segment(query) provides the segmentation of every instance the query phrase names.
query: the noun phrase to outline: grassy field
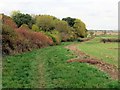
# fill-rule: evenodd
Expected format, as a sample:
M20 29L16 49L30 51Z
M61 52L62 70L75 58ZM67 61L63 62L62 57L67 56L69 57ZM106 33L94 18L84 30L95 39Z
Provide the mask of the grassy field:
M104 43L100 42L100 39L103 38L117 38L117 36L103 36L101 37L97 37L90 41L86 42L80 44L78 48L82 51L85 52L85 53L97 58L106 62L110 64L112 64L118 67L118 43Z
M17 55L4 57L3 62L3 87L6 88L49 88L107 88L118 87L117 85L117 81L112 80L107 74L99 70L93 66L92 65L74 62L75 63L67 63L66 61L72 58L76 57L73 53L63 47L65 46L72 43L62 43L61 45L49 47L37 50L34 50L34 51L21 54Z
M98 36L95 37L104 38L118 38L118 35L100 35Z

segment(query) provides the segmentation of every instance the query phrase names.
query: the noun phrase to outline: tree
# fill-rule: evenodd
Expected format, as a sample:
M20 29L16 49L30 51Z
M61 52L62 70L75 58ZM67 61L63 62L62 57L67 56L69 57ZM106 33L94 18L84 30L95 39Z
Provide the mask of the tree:
M31 29L33 22L34 24L34 21L30 15L29 14L25 14L18 12L13 12L11 16L12 16L13 19L16 23L19 28L22 24L27 24Z
M69 26L74 27L72 26L76 23L73 21L77 20L74 18L69 17L61 19L67 22Z
M71 41L76 38L76 36L74 32L76 30L74 28L69 26L67 22L62 20L56 20L55 25L55 29L57 30L61 33L61 37L65 40L62 41Z
M76 18L75 22L74 26L73 26L75 30L75 32L77 35L77 36L81 37L85 37L86 35L86 30L87 32L86 26L81 20L77 19Z
M36 16L36 25L41 29L45 31L50 31L55 29L55 22L54 21L56 18L52 16L48 15L38 15L40 16Z
M11 13L11 17L15 16L19 13L22 13L18 10L13 11Z
M60 32L68 32L70 28L67 22L66 21L56 20L55 23L55 29L59 31Z

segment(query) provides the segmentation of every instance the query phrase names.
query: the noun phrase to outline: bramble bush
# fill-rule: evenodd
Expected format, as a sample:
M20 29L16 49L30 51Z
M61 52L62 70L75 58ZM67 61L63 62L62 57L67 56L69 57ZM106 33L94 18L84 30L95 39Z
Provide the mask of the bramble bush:
M41 32L34 32L30 30L25 29L25 27L21 27L16 30L19 34L20 36L25 38L28 43L29 41L29 48L40 48L45 47L49 45L53 45L53 43L52 39L48 37Z
M17 29L17 26L15 22L8 16L4 15L2 15L3 17L2 18L3 22L5 25L9 25L11 27L15 29L16 27Z
M3 54L9 54L13 52L11 51L15 49L15 45L17 37L17 35L13 28L8 25L3 24L2 29L2 48Z
M44 47L51 45L53 45L53 40L49 37L44 34L45 33L39 32L35 32L30 29L29 29L28 25L25 24L21 25L22 26L18 28L13 26L16 26L15 23L11 21L11 23L12 23L15 25L10 24L10 25L6 22L8 21L4 21L7 19L4 19L2 29L3 27L2 32L2 39L3 43L2 44L2 49L3 47L2 51L4 55L7 54L14 54L23 52L28 51L32 51L30 50Z
M2 15L2 19L3 23L2 28L2 53L4 54L8 54L15 53L12 51L14 51L16 47L15 48L16 41L17 37L18 39L17 34L14 29L18 28L17 27L16 23L9 17L5 15Z

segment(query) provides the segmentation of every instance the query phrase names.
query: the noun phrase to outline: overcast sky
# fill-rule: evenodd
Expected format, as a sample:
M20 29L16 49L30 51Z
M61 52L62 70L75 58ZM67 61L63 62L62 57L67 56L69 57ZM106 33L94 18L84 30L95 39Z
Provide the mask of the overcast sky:
M120 0L1 0L0 3L0 13L4 13L8 15L10 15L10 12L14 10L19 10L24 13L35 14L47 14L55 16L61 19L69 16L74 18L78 18L82 20L86 25L88 30L89 29L116 29L117 31L118 27L118 1Z

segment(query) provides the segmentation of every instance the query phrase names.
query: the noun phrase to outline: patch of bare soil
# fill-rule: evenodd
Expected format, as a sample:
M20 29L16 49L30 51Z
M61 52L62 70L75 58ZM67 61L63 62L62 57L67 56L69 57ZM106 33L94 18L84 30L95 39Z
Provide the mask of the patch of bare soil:
M78 44L72 44L65 47L66 48L74 52L78 57L74 59L68 60L67 59L67 63L75 62L86 63L93 65L99 68L99 70L103 71L109 74L111 77L112 78L116 80L118 80L118 76L119 72L118 74L118 68L115 66L102 61L97 59L94 57L92 57L88 55L83 52L82 52L77 48Z

